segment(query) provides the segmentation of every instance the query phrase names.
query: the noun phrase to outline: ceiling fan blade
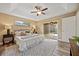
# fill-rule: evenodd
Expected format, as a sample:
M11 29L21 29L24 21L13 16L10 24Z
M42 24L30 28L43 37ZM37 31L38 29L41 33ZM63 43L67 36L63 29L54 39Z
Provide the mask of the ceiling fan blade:
M41 6L35 6L36 9L39 10L41 9Z
M37 13L37 11L33 11L30 13Z
M48 9L49 8L45 8L41 11L44 11Z
M40 12L44 15L46 14L44 12Z

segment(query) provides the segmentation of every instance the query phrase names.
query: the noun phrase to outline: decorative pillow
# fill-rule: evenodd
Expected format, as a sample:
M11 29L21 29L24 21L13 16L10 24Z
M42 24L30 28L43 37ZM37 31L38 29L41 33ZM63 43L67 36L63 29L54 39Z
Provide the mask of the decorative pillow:
M20 36L20 32L16 31L15 34L16 36Z
M27 34L23 32L20 33L21 36L25 36Z

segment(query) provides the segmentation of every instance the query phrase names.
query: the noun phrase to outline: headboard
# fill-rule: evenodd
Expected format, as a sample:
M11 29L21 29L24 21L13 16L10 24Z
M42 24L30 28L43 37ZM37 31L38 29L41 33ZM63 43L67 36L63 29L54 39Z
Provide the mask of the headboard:
M18 36L26 35L31 32L29 31L31 30L23 29L21 30L14 30L15 35L20 35Z

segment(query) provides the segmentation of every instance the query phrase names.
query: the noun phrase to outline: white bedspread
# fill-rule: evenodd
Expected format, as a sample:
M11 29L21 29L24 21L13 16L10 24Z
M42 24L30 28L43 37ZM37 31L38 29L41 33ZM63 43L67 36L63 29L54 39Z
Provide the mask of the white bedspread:
M15 39L16 43L19 47L20 52L21 51L24 51L28 49L29 48L33 47L41 42L42 42L43 38L44 38L43 35L33 34L34 35L22 36L15 36Z

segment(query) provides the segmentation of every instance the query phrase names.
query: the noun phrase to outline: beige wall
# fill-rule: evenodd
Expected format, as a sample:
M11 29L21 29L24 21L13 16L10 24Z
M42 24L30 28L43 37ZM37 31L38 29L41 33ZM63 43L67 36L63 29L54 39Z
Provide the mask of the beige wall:
M79 36L79 25L78 27L79 22L78 24L79 20L78 17L79 19L78 15L79 17L79 12L78 10L77 17L77 24L76 23L76 12L72 12L72 13L65 14L60 17L48 18L50 19L42 20L38 21L36 25L40 30L39 31L40 34L44 34L44 26L42 26L46 23L49 23L53 21L57 21L58 23L58 38L63 41L68 42L69 42L68 39L75 35L76 35L76 29L77 29L77 33ZM69 24L63 23L62 25L62 21L65 22L67 21L66 20L70 22L67 22ZM64 31L69 27L71 29L69 30L68 29L66 33ZM70 34L66 34L68 31L70 32ZM71 27L68 26L70 24ZM64 33L65 35L63 35L63 31ZM63 28L65 27L66 29ZM76 24L77 26L76 28ZM72 30L72 34L71 32ZM67 26L65 26L65 25L66 25Z
M79 36L79 9L76 15L76 17L77 21L76 19L77 23L76 21L77 25L77 36Z
M53 21L55 21L60 22L58 21L62 18L58 17L55 17L51 18L38 21L34 21L30 19L26 19L14 16L9 15L1 13L0 14L0 23L8 26L8 25L13 26L16 20L21 20L26 22L30 22L32 24L30 25L35 25L37 29L37 31L39 34L43 34L44 32L44 25L45 23L49 23ZM71 12L69 15L73 15ZM65 14L65 16L67 15L69 14Z
M67 42L69 42L69 38L70 38L75 35L76 29L75 20L76 22L76 16L75 18L76 14L77 11L73 11L73 12L68 13L60 16L61 18L59 22L57 23L59 23L58 26L58 36L59 40Z
M27 22L34 23L34 21L30 19L27 19L23 18L10 15L6 14L0 13L0 22L4 24L14 25L12 24L14 24L16 20L21 20Z
M4 24L0 24L0 35L4 32L5 28L5 25Z
M44 25L45 23L49 23L53 21L57 21L58 22L60 18L58 17L54 17L56 18L51 18L43 20L37 21L36 26L40 29L37 31L41 34L44 34Z
M75 16L76 15L76 11L71 11L73 12L69 12L65 14L53 17L46 19L45 19L38 21L37 22L36 26L40 29L39 32L40 34L44 34L44 25L45 23L49 23L53 21L57 21L59 25L61 22L59 22L63 19L61 18L67 18L68 17ZM59 28L59 33L61 31ZM60 36L61 36L61 35L60 34Z
M43 34L43 24L39 22L38 22L36 23L35 24L36 28L37 26L37 31L39 34Z
M53 21L56 21L61 23L58 24L62 23L60 22L62 20L61 17L55 17L51 18L38 21L34 21L30 19L26 19L14 16L1 13L0 14L0 23L6 25L12 25L10 26L14 25L15 21L17 20L21 20L26 22L30 22L32 24L30 25L35 25L37 29L37 31L39 34L43 34L44 32L44 25L45 23L49 23ZM67 14L63 15L65 16L61 15L63 17L67 17L67 15L71 16L75 14L74 13L71 13ZM60 31L61 31L61 30L60 29ZM60 37L61 37L61 36L60 35Z
M20 20L22 21L31 23L31 25L34 25L35 23L35 21L28 19L26 19L14 16L2 13L0 13L0 24L6 25L1 27L0 25L0 28L7 27L15 26L14 23L15 25L15 21ZM4 33L2 34L7 33L5 31L7 30L5 29L4 28ZM3 31L0 31L0 33L3 32ZM17 28L16 27L16 29L17 29ZM12 32L12 29L11 30Z
M69 42L69 38L73 38L71 37L76 35L76 17L75 16L71 16L71 17L62 18L62 33L61 31L62 35L62 39L60 40L67 42Z

